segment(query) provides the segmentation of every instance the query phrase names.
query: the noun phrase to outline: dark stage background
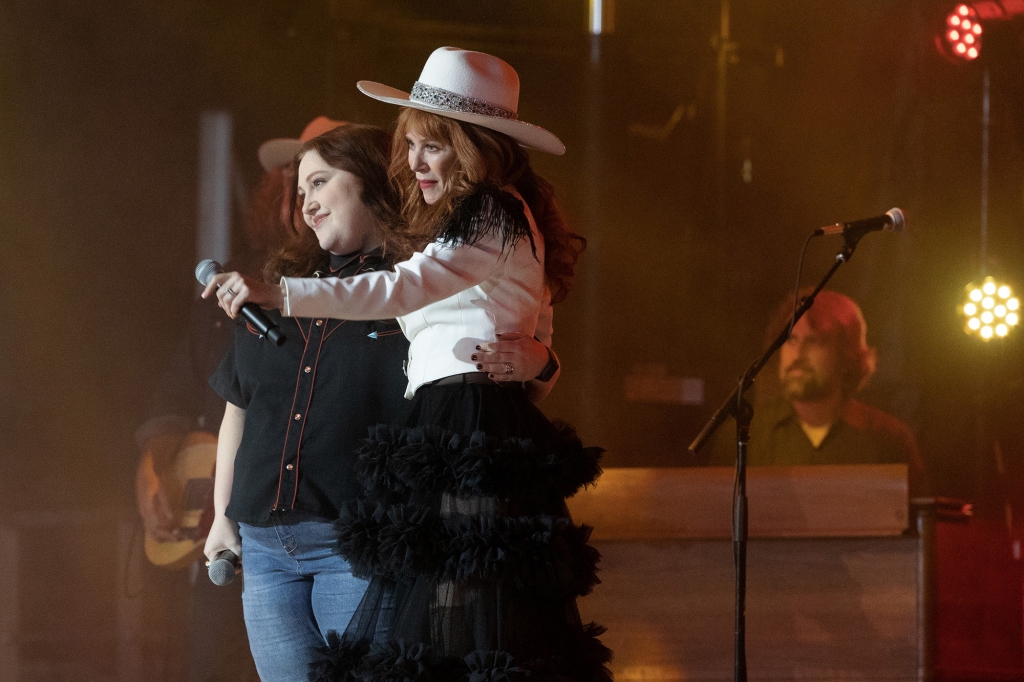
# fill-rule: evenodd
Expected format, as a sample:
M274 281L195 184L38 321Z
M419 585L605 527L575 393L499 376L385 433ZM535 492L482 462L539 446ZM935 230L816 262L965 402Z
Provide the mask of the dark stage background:
M6 0L0 4L0 312L0 511L130 507L135 460L131 432L146 416L148 397L186 323L194 282L199 113L225 109L235 117L235 158L248 187L259 174L254 149L266 138L296 135L316 114L388 126L397 110L359 95L354 81L368 78L408 89L430 51L445 44L493 52L516 66L522 78L521 117L557 132L570 150L563 158L533 155L537 168L554 182L578 229L591 240L573 293L556 311L556 347L566 368L544 411L577 424L586 441L607 446L609 466L688 466L686 446L747 364L760 352L770 311L792 287L802 239L814 227L905 208L910 227L902 236L868 235L833 286L861 301L881 363L869 399L907 420L920 440L935 492L984 501L993 464L986 442L999 435L1010 472L1021 459L1022 329L1007 341L984 345L964 335L956 310L965 284L979 274L982 69L991 70L992 100L989 271L1024 288L1023 19L991 27L979 63L955 66L938 55L931 38L951 5L931 0L732 1L731 37L738 45L728 71L723 213L716 198L716 53L710 38L718 32L718 1L619 0L614 33L595 39L587 35L587 2L580 0L455 1L107 0ZM625 387L655 385L658 376L702 378L705 400L697 406L651 401ZM822 239L810 246L804 280L813 283L828 266L841 241Z

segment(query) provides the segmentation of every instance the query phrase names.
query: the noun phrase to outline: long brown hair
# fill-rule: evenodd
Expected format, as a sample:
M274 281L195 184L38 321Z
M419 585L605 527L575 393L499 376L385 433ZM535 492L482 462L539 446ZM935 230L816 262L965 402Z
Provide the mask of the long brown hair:
M460 202L478 190L481 185L514 186L526 202L545 241L545 275L554 303L564 300L568 294L576 263L586 244L585 238L571 231L564 215L555 199L553 186L533 171L526 151L511 137L485 128L411 108L404 108L398 118L393 138L389 177L402 196L401 207L404 223L385 237L385 248L399 260L407 259L414 252L440 237L446 221ZM440 200L431 206L424 201L414 172L409 168L406 135L411 129L436 142L452 146L454 156L445 191Z
M312 139L305 143L293 162L294 169L306 152L315 151L329 166L352 173L361 180L362 186L360 198L376 219L375 229L381 241L399 221L397 192L389 181L387 171L390 152L390 140L387 132L376 126L356 124L346 124ZM274 284L283 276L308 277L318 271L327 272L330 260L329 253L321 248L313 231L303 223L299 235L291 244L271 255L264 269L264 278ZM297 192L293 182L288 200L293 207L298 207Z

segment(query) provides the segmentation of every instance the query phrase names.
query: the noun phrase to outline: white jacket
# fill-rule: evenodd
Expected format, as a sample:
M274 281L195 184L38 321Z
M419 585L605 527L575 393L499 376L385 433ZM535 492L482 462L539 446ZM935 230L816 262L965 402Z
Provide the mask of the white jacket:
M297 317L326 317L357 320L397 318L411 346L406 370L409 382L405 397L410 399L420 385L448 376L478 371L470 357L479 343L497 340L495 334L516 331L550 346L552 330L550 295L544 279L544 242L529 211L524 205L536 249L536 256L526 238L502 252L502 235L489 235L472 244L445 245L435 242L395 267L395 272L377 271L346 278L281 278L284 294L283 315Z

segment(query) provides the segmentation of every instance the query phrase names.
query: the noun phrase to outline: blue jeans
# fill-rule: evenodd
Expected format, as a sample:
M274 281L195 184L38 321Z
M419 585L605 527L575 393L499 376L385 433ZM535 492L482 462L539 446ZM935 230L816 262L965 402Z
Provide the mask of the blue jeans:
M318 517L287 512L282 514L274 513L268 526L239 525L242 542L244 587L242 596L244 615L251 650L262 682L307 682L310 663L318 659L319 648L324 646L329 632L343 634L369 583L351 575L349 564L337 551L337 534L331 521Z

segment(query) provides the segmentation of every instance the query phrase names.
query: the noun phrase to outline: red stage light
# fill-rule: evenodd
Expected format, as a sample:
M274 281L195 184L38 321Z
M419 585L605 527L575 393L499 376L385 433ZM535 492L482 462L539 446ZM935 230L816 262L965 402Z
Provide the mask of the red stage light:
M959 4L947 15L945 24L950 28L943 32L941 36L936 36L936 43L942 53L950 58L971 61L980 55L982 27L978 21L978 15L974 8L966 4Z

